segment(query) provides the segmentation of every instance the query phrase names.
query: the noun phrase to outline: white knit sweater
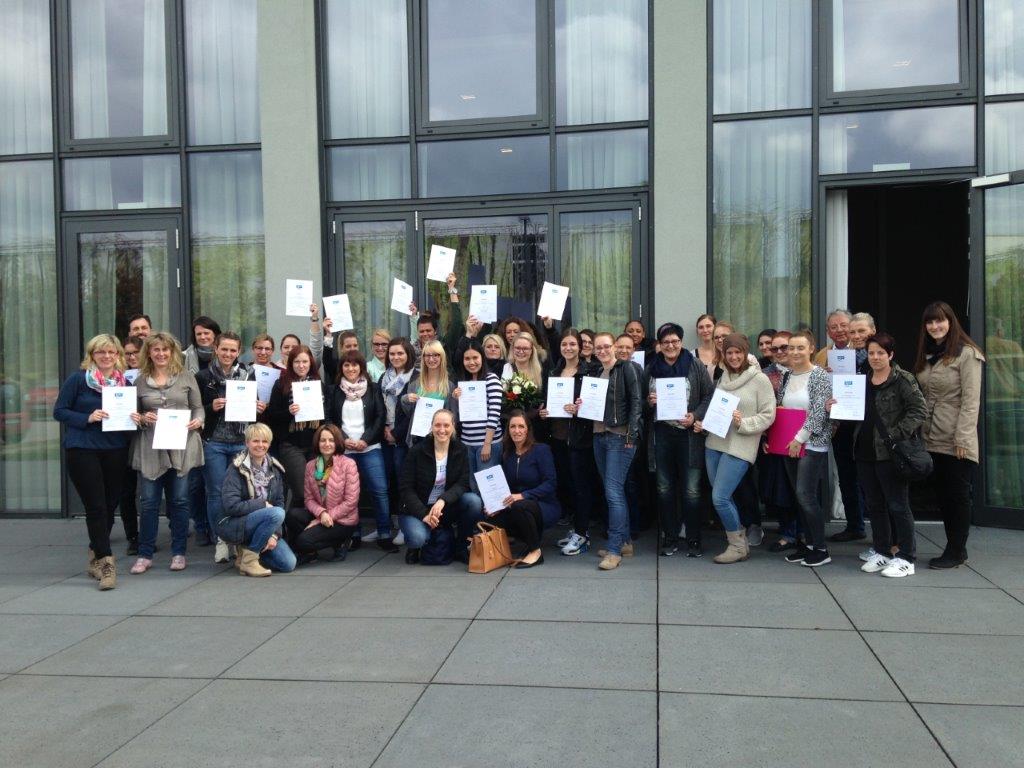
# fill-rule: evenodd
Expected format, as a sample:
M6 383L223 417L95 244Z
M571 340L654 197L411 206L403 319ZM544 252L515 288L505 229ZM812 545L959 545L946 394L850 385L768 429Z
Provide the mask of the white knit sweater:
M739 375L725 371L717 384L718 388L740 398L737 408L743 416L739 426L731 425L725 439L708 432L705 444L707 448L722 452L752 463L756 460L761 434L774 422L776 407L775 393L770 381L757 366L750 366Z

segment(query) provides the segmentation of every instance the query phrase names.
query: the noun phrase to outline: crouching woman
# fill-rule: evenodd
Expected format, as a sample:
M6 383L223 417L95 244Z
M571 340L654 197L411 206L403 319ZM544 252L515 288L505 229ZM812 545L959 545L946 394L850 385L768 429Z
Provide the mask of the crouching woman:
M246 450L239 453L228 468L222 487L222 514L217 523L217 534L226 542L238 546L236 564L241 574L251 576L269 576L271 571L290 572L296 567L296 557L280 534L285 517L284 467L268 454L273 434L268 426L259 422L248 425L244 434Z

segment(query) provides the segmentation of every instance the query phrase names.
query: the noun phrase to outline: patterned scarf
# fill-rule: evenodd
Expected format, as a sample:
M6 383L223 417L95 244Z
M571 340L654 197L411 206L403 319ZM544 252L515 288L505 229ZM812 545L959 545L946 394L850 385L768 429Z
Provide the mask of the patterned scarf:
M268 488L273 476L272 466L268 458L264 457L262 464L256 464L250 454L250 463L252 480L257 498L266 500L267 496Z
M361 377L355 382L351 382L342 377L338 385L345 395L347 401L358 401L362 399L366 392L368 387L368 383L366 379Z
M330 461L325 460L323 455L319 455L316 460L314 471L314 479L316 480L320 494L322 503L326 501L327 487L331 474L333 466L333 455Z
M94 367L89 367L85 373L87 385L96 392L101 392L103 386L127 386L127 382L123 373L115 368L112 374L109 378L105 378L99 370Z

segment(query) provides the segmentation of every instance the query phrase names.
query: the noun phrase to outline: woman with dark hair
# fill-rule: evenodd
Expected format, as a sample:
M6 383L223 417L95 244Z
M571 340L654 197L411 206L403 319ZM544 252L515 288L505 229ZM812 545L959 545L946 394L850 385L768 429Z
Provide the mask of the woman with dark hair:
M387 352L388 366L381 378L379 384L384 401L386 413L383 444L384 457L388 470L389 477L395 483L407 451L406 434L397 434L396 423L399 413L399 399L415 370L415 349L406 337L391 338Z
M215 342L222 332L218 322L207 316L201 315L192 320L192 343L184 351L185 368L194 375L206 370L215 356ZM208 546L214 543L216 536L210 531L204 475L198 467L190 474L188 484L189 504L194 526L196 544L200 546Z
M302 343L297 335L289 333L284 335L281 339L280 346L280 360L272 364L284 371L288 369L288 361L292 351ZM310 350L311 358L315 363L316 357Z
M474 339L469 341L463 348L457 364L458 381L485 381L487 405L487 419L477 421L467 421L460 417L459 422L461 440L467 446L471 473L470 480L472 489L476 491L477 487L474 473L493 466L500 462L500 450L493 447L496 440L500 442L502 435L501 413L502 397L502 386L499 377L485 368L482 345ZM452 395L458 401L463 393L460 387L456 387Z
M894 468L883 433L886 429L892 441L906 440L918 431L928 416L925 400L914 376L893 363L895 340L885 332L868 337L866 345L867 359L870 370L866 384L865 418L856 428L854 435L854 451L857 463L858 481L863 492L871 523L873 546L862 568L864 572L897 578L913 575L915 571L916 546L913 515L909 503L909 483ZM890 519L895 523L895 538L898 550L895 556L890 557L894 537Z
M765 370L773 361L772 343L776 333L776 329L766 328L759 333L757 339L757 347L760 354L758 361L762 370Z
M634 351L642 351L647 355L653 354L655 350L655 342L646 336L646 330L642 321L637 319L633 319L626 324L623 332L633 340L634 347Z
M579 331L580 337L580 358L582 363L592 364L595 362L594 353L594 341L595 333L592 329L584 328Z
M923 312L915 369L915 373L925 399L928 415L923 427L923 438L935 466L929 480L934 487L943 519L947 541L943 554L929 561L929 567L935 569L955 568L967 561L966 544L970 528L972 477L978 462L978 436L977 429L980 407L982 372L985 358L977 344L963 330L953 309L945 302L937 301L928 305Z
M695 326L699 343L692 351L694 355L705 367L710 378L714 381L717 362L717 355L714 340L714 331L718 321L713 314L706 313L700 315L697 319Z

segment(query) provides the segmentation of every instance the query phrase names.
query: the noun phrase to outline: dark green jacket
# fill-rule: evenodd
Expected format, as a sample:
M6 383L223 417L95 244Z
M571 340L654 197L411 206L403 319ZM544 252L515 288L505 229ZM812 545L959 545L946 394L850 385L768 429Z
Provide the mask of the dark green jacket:
M888 379L876 388L875 403L878 418L888 429L891 438L898 441L907 439L920 429L928 415L924 397L914 376L897 365L893 365ZM874 444L877 460L881 461L890 459L888 450L877 427L874 436ZM855 444L863 423L858 423L854 435ZM869 379L872 374L870 369L868 373Z

